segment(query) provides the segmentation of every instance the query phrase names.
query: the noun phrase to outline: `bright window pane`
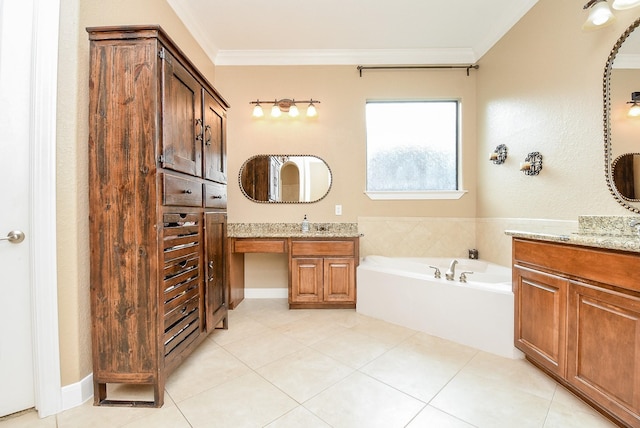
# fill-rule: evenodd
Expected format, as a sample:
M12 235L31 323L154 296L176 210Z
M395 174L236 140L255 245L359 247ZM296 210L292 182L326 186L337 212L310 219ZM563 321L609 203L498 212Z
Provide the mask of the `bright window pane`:
M367 150L367 191L423 191L458 190L457 152L458 142L458 101L412 101L408 102L368 102L366 106Z

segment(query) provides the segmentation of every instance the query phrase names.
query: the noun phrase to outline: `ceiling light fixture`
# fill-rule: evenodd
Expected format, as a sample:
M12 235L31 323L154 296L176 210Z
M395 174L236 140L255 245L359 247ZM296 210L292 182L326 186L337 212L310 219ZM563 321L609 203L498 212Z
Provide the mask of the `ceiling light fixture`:
M640 117L640 105L638 104L640 101L640 92L633 92L631 95L631 101L627 102L627 104L632 104L628 111L627 116L633 118Z
M291 117L297 117L301 114L294 99L283 98L285 99L274 100L271 110L271 117L280 117L283 113L287 113ZM321 103L319 101L311 99L309 100L302 100L297 103L309 103L306 112L306 117L315 117L318 113L315 104ZM257 118L265 116L261 104L262 103L266 102L258 100L249 102L254 105L254 106L252 115Z
M589 15L582 27L583 30L593 30L607 26L613 23L616 19L611 10L606 0L591 0L584 5L583 9L590 9Z

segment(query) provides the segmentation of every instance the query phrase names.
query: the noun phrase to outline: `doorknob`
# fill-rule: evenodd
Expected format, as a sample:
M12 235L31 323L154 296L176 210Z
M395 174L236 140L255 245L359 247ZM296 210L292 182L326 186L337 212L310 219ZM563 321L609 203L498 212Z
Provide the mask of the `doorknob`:
M0 241L8 241L11 243L17 244L22 242L25 238L25 234L21 231L19 230L15 230L9 232L6 237L2 238L0 238Z

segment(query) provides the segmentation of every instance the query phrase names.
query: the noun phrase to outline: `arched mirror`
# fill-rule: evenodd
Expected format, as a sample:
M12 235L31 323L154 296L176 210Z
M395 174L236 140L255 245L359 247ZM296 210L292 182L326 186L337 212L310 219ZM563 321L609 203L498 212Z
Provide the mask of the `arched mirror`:
M640 213L640 116L636 117L629 116L629 111L635 99L640 106L640 94L633 94L640 91L640 30L634 31L640 24L639 18L624 32L613 47L606 64L603 81L604 116L605 158L605 172L608 187L615 199L624 207L636 213Z
M244 162L240 169L239 176L239 182L241 190L246 197L255 202L266 203L307 203L318 202L328 194L332 184L331 170L325 161L314 155L290 155L266 154L253 156Z

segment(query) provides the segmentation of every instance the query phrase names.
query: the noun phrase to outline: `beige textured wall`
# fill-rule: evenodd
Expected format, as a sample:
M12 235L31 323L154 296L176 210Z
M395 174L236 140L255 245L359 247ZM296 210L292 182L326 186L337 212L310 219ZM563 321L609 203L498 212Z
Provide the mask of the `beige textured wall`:
M89 43L85 28L91 26L145 24L160 24L210 81L214 80L214 66L169 6L164 0L62 0L59 57L57 160L58 248L58 283L61 367L62 386L77 382L92 372L91 356L88 251L88 171L87 166L88 110L88 57Z
M602 77L608 55L619 36L639 15L638 9L616 12L618 19L614 25L592 32L582 32L581 26L588 14L582 10L583 2L572 0L541 0L479 61L478 86L478 218L520 218L576 220L582 214L612 214L621 215L629 213L614 201L605 184L602 121ZM543 156L544 168L539 176L529 177L518 171L519 162L523 161L527 154L538 150ZM504 165L494 165L485 158L498 144L507 144L510 156Z
M360 215L377 216L475 217L476 195L476 108L476 77L474 72L468 78L464 70L394 71L365 71L361 78L355 66L219 66L216 70L216 86L232 106L228 113L228 162L229 176L228 197L230 222L298 222L307 214L311 222L355 222ZM446 98L462 99L463 184L468 193L457 201L372 201L365 194L365 161L366 151L364 107L367 100ZM243 196L239 188L237 176L242 163L252 155L269 153L284 154L313 154L325 159L333 172L333 186L327 197L318 203L297 205L270 205L254 203ZM289 117L253 119L249 102L258 99L291 98L306 99L312 98L320 100L318 119L294 118ZM334 207L337 203L343 206L343 216L334 216Z

